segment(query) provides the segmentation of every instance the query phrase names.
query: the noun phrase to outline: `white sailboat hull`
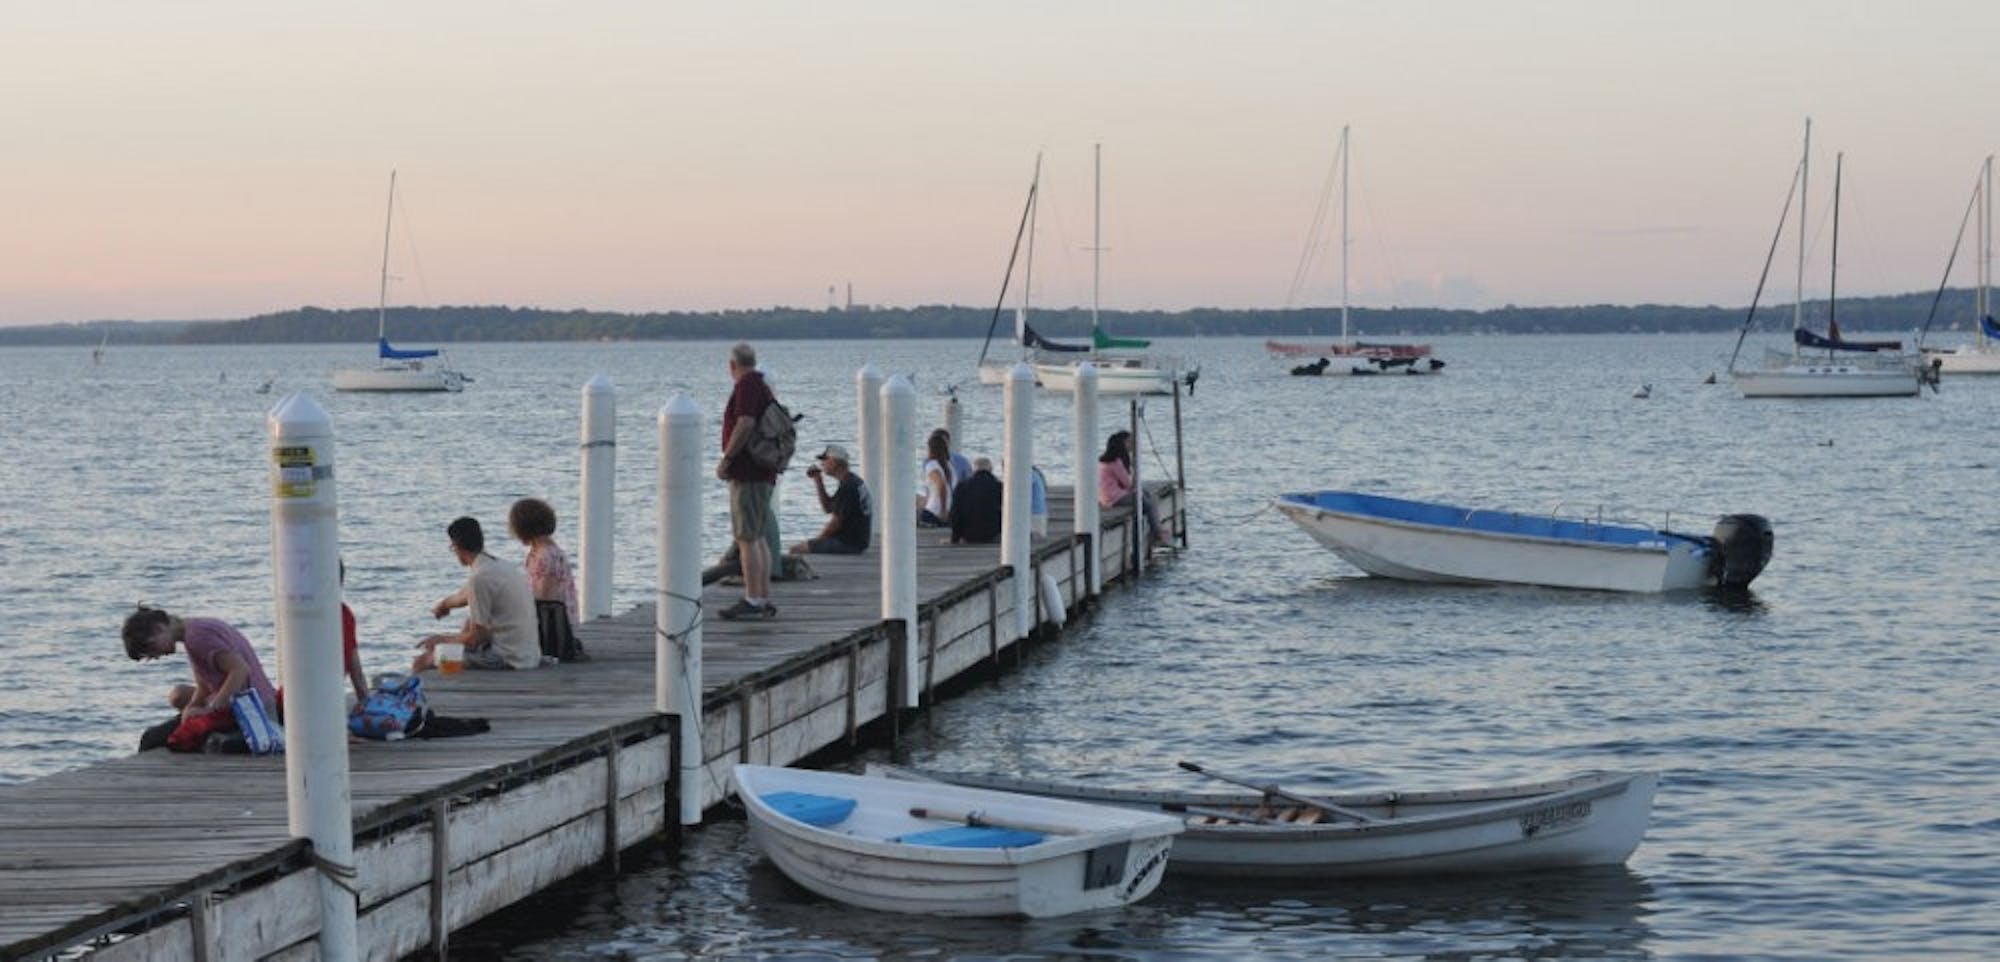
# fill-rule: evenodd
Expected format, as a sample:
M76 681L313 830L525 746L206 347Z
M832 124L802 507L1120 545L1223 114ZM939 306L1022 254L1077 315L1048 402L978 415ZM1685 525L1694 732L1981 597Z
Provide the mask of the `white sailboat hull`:
M1275 503L1279 511L1348 563L1374 576L1424 582L1509 584L1648 593L1702 588L1712 583L1710 548L1698 538L1629 526L1558 520L1544 516L1477 510L1343 492L1283 495Z
M739 764L733 772L755 845L786 875L816 894L857 907L910 914L974 917L1053 917L1129 904L1153 892L1163 875L1171 844L1183 827L1180 819L1161 814L969 788L808 770ZM944 847L897 840L954 823L915 817L912 811L979 813L995 825L1038 825L1041 841L1005 848ZM785 793L801 793L819 800L854 801L852 812L819 827L786 814L778 799Z
M1952 351L1926 352L1925 358L1938 363L1940 372L1944 374L1964 374L1977 375L2000 374L2000 350L1972 345L1967 345Z
M1136 363L1102 359L1092 359L1098 373L1098 391L1100 395L1168 395L1173 393L1177 371L1167 368L1144 366ZM1078 363L1035 364L1037 381L1050 391L1069 392L1074 390Z
M1908 362L1891 365L1870 365L1840 362L1814 362L1802 360L1784 366L1733 372L1731 377L1744 398L1895 397L1917 396L1921 388L1921 377L1917 366Z
M363 392L455 392L464 390L464 378L459 372L438 366L425 366L410 364L383 364L379 365L340 367L333 372L333 386L338 391Z

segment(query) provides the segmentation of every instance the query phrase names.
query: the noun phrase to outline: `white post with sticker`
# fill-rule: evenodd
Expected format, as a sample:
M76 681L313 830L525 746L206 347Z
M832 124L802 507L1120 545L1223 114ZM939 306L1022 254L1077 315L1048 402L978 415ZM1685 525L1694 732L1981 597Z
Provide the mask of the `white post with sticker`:
M613 615L613 578L616 447L615 389L607 375L598 372L582 389L579 552L581 559L579 603L584 620Z
M347 888L353 881L352 809L343 682L346 678L341 635L338 530L333 431L329 415L311 396L299 391L284 398L268 415L276 631L287 727L286 765L289 831L296 837L309 838L320 874L317 885L320 914L318 956L329 961L359 958L355 896Z
M659 447L658 494L659 518L656 529L656 710L680 716L679 816L682 825L699 825L702 814L702 711L701 508L704 483L701 415L697 404L686 395L674 395L658 413L657 424Z

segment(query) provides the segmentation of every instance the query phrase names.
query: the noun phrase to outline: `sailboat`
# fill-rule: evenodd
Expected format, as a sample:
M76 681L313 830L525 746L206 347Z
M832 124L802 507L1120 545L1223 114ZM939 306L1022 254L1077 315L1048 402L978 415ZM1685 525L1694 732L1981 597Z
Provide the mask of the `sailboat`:
M1312 357L1355 357L1366 362L1351 368L1351 374L1364 375L1398 371L1408 374L1431 374L1445 367L1439 359L1422 360L1433 353L1430 345L1357 342L1351 335L1348 268L1350 244L1348 209L1350 162L1350 129L1343 125L1338 154L1338 165L1341 172L1340 193L1341 225L1341 339L1333 344L1293 343L1267 339L1265 347L1273 357L1290 360ZM1294 374L1322 374L1328 365L1321 364L1292 369ZM1319 221L1316 215L1308 252L1318 235Z
M388 213L385 219L383 251L378 302L378 356L376 365L342 366L333 372L333 386L340 391L407 392L459 392L471 378L445 365L439 349L401 349L394 347L386 337L386 291L389 280L388 265L395 199L396 174L392 170L389 190ZM437 359L427 365L426 359Z
M1073 391L1078 366L1088 360L1098 370L1098 393L1113 395L1165 395L1173 393L1180 374L1181 359L1149 353L1149 339L1111 336L1103 327L1100 318L1102 236L1101 197L1101 144L1094 153L1094 207L1092 321L1092 343L1088 354L1071 360L1038 360L1035 367L1038 382L1052 391Z
M1730 366L1732 378L1744 398L1885 397L1916 396L1927 379L1926 366L1919 357L1903 352L1901 341L1858 341L1842 339L1836 316L1841 166L1845 155L1837 155L1833 211L1833 235L1826 335L1807 329L1804 318L1804 277L1811 120L1807 120L1803 152L1779 225L1781 235L1794 193L1799 201L1799 241L1796 295L1793 310L1793 344L1790 352L1767 350L1765 363L1759 368L1736 370L1733 352ZM1738 354L1752 322L1779 238L1775 238L1737 346Z
M1923 354L1942 374L2000 374L2000 326L1993 317L1990 291L1992 240L1992 190L1993 156L1989 155L1984 162L1979 180L1975 185L1974 205L1978 213L1976 231L1980 244L1974 305L1975 327L1974 340L1953 350L1925 349Z
M1032 271L1035 233L1038 209L1041 158L1038 154L1025 206L999 296L977 367L980 383L991 385L1004 384L1015 364L1021 362L1032 364L1050 360L1050 355L1091 351L1090 346L1059 343L1044 338L1028 324L1028 313L1032 292ZM1019 301L1014 314L1014 343L1022 349L1022 357L1017 361L989 360L993 336L1004 307L1016 262L1024 267ZM1024 243L1026 258L1022 258Z
M107 329L104 333L99 345L92 350L92 360L94 365L101 363L108 346L109 332Z

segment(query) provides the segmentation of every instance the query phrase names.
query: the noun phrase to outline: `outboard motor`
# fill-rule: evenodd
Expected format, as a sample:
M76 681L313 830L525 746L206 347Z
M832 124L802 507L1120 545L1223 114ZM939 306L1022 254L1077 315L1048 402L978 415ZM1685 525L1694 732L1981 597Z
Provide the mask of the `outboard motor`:
M1717 585L1726 588L1745 588L1760 574L1771 558L1774 546L1774 533L1768 520L1761 516L1752 514L1737 514L1721 517L1712 535L1713 546L1709 566L1710 579Z

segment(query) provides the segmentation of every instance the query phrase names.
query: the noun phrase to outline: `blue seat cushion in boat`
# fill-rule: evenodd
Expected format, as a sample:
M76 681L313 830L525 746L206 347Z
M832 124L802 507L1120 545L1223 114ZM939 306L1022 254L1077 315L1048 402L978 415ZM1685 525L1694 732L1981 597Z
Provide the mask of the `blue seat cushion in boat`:
M907 844L942 847L969 848L1007 848L1033 845L1045 840L1042 834L1025 830L986 826L954 826L900 836L896 841Z
M850 815L858 803L853 799L789 791L761 795L761 800L767 805L791 819L817 827L827 827L841 822Z

